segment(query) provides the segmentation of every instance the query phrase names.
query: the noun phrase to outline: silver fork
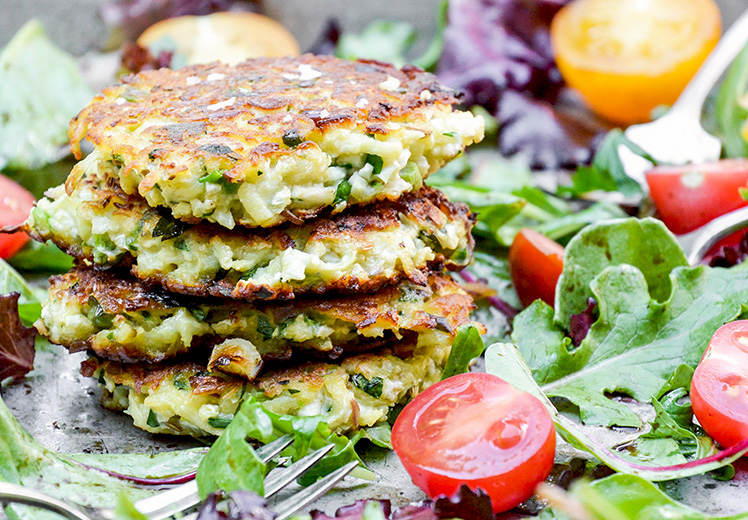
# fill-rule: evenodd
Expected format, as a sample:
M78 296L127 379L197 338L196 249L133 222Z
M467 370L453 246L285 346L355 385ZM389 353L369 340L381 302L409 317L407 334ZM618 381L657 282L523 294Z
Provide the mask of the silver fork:
M650 123L629 126L624 135L660 162L671 164L701 163L719 160L722 145L719 140L705 131L700 124L703 104L712 88L726 69L748 42L748 9L732 25L725 33L716 47L673 105L664 116ZM621 145L619 154L627 175L646 187L644 174L653 164Z
M681 235L677 235L676 238L686 254L689 265L694 266L699 264L701 260L713 245L723 238L748 226L748 207L743 207L723 215L714 219L708 223L689 233Z
M108 508L94 508L70 504L35 490L8 483L0 482L0 503L18 503L42 508L57 513L70 520L115 520L114 510ZM194 480L148 498L138 501L133 505L151 520L162 520L188 510L200 503L196 483ZM272 507L276 515L276 520L284 520L322 496L347 475L358 465L358 461L352 461ZM331 451L335 446L331 444L314 451L286 468L278 468L269 474L265 481L265 497L269 498L294 481ZM292 443L293 439L290 435L286 435L258 449L257 454L263 462L267 463L277 456Z

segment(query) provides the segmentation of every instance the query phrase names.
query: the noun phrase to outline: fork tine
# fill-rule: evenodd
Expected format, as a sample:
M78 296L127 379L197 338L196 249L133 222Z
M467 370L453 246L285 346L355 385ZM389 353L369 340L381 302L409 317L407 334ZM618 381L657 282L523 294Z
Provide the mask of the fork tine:
M200 503L196 480L187 483L142 500L136 502L135 506L137 510L148 516L150 520L161 520L172 516L176 513L186 510ZM285 435L257 449L257 454L264 463L269 462L293 442L293 435Z
M294 439L292 435L286 434L271 442L257 449L256 452L260 458L265 463L267 463L278 455L287 447L293 443Z
M295 513L326 493L355 468L359 464L357 460L351 462L329 474L327 476L297 493L271 508L276 514L275 520L285 520Z
M300 459L296 462L284 469L278 469L265 480L265 498L269 498L286 486L328 454L334 448L334 444L329 444Z

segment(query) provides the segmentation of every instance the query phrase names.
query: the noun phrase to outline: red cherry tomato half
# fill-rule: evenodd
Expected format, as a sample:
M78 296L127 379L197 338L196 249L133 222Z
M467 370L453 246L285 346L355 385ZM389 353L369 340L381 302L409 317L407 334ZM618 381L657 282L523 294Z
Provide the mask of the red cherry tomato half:
M4 176L0 175L0 227L20 224L27 219L35 201L34 196L19 184ZM27 234L21 232L10 234L0 234L0 258L7 259L11 257L25 245L29 238Z
M651 197L662 220L673 233L680 234L690 232L719 216L748 204L740 195L739 189L748 186L748 159L728 159L699 165L673 166L657 166L645 174Z
M539 298L553 307L554 303L556 285L563 268L564 247L541 234L529 228L523 228L516 236L509 250L509 268L512 281L522 305L526 307Z
M536 485L547 477L552 467L555 453L555 429L549 413L543 404L531 394L518 390L500 378L484 373L467 373L452 377L435 384L420 394L404 408L393 426L392 441L394 449L414 483L430 497L453 496L464 483L474 490L481 488L490 495L495 513L505 511L519 504L531 496Z
M718 329L712 338L694 374L691 385L691 397L693 412L701 425L709 435L724 447L728 447L748 438L748 320L741 320L726 324Z

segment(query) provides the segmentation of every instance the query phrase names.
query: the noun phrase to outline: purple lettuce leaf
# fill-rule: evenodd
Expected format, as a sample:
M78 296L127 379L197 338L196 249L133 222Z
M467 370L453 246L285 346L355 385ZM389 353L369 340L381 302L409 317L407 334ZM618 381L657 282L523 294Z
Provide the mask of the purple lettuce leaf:
M595 136L607 130L600 124L591 122L587 113L567 108L559 109L556 105L573 105L553 57L550 42L549 25L553 15L569 0L454 0L449 3L448 22L445 32L445 45L436 71L440 80L449 86L465 92L465 105L480 105L497 118L499 125L499 149L505 156L523 152L533 168L546 169L577 166L591 161Z
M495 519L490 498L483 490L479 489L476 491L471 490L467 485L463 484L452 498L445 497L439 498L434 502L434 511L439 519L460 518L466 520L493 520Z
M0 295L0 382L8 378L12 378L17 381L23 378L34 367L36 328L24 326L19 315L19 292L13 292L8 294Z
M342 31L339 21L335 18L329 18L318 36L307 52L318 55L334 55L341 35Z
M363 518L365 508L375 505L381 509L382 517L388 520L438 520L456 518L468 520L495 520L490 499L486 493L481 490L474 492L464 484L453 497L440 497L434 501L426 500L409 504L393 510L389 500L360 500L350 505L339 508L332 517L316 510L310 513L312 520L359 520Z
M317 510L315 510L310 513L312 520L359 520L363 517L364 510L369 504L378 503L382 511L384 518L390 519L392 513L390 500L378 500L370 499L368 500L357 500L352 504L338 508L333 516L331 517Z
M276 514L267 508L267 501L252 491L237 490L230 493L219 492L208 495L197 516L197 520L274 520Z
M715 253L708 258L708 265L711 267L732 267L745 261L748 256L748 232L741 237L738 243L731 245L727 245L722 247Z
M575 347L579 347L584 339L587 335L591 327L597 319L596 313L597 301L591 297L587 300L588 306L580 313L571 315L569 329L569 335L572 340Z

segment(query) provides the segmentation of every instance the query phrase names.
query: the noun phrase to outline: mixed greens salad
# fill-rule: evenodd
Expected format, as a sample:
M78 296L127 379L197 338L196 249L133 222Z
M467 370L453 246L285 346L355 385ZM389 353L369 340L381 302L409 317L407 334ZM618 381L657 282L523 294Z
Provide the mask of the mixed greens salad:
M676 238L652 212L640 185L625 175L618 153L621 145L647 156L620 133L588 115L570 119L564 103L565 87L548 49L549 18L565 1L542 0L531 14L519 0L497 0L482 3L454 0L439 7L439 33L420 57L408 55L416 36L411 26L396 22L375 22L360 35L329 30L316 45L316 51L331 50L346 58L366 57L434 69L445 83L466 91L465 104L486 117L491 135L479 146L429 179L452 200L466 202L479 216L475 231L478 250L473 265L459 276L478 301L475 318L489 329L483 338L472 325L460 330L444 378L471 370L485 370L538 397L547 406L563 444L550 482L537 490L544 501L527 504L516 514L539 513L540 518L712 518L670 498L668 485L677 479L706 474L717 480L730 480L736 474L732 464L748 452L748 440L722 450L693 419L689 393L692 376L711 337L722 324L748 317L748 268L743 264L725 267L689 266ZM156 487L195 477L205 503L202 518L246 518L264 506L245 490L261 493L266 468L246 440L265 442L288 432L297 439L288 455L293 460L331 441L337 446L332 455L304 476L306 482L361 456L355 449L367 443L391 449L388 425L365 429L351 437L332 434L321 417L297 418L272 414L248 399L212 447L151 454L56 454L32 439L0 399L0 478L88 504L116 504L118 518L142 518L131 502L155 493ZM54 47L38 24L30 21L0 55L0 169L38 197L48 187L62 182L69 170L65 149L68 121L92 96L73 59ZM52 348L29 327L38 317L46 291L38 273L64 272L72 260L52 246L29 243L7 263L0 261L0 376L6 386L17 382L33 368L34 353ZM528 227L566 247L553 306L538 300L523 309L512 280L506 255L519 231ZM723 141L726 157L747 157L745 93L748 89L748 49L737 59L704 116ZM464 488L457 496L391 510L388 503L372 500L341 509L336 518L493 518L487 497ZM46 514L10 506L4 510L10 518L43 518ZM623 206L604 198L584 198L603 191L642 202ZM550 169L553 174L537 174L533 169ZM371 477L362 467L357 476ZM728 518L748 518L748 512Z

